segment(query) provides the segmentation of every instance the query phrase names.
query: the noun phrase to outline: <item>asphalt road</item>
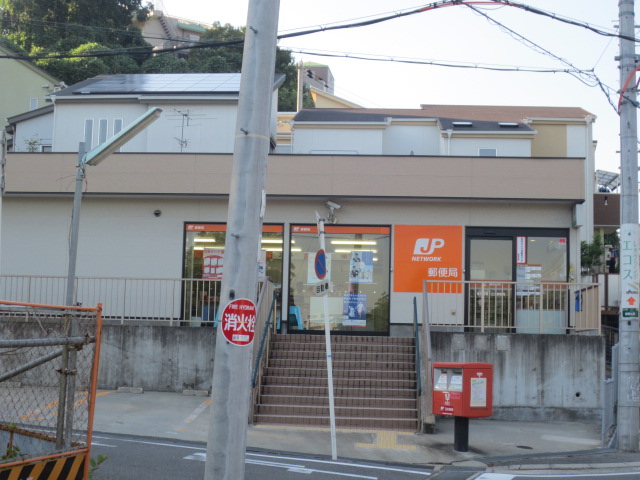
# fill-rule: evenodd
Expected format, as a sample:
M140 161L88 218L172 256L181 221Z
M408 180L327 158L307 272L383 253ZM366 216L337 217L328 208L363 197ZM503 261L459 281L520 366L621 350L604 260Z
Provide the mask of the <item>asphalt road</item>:
M107 435L96 433L93 438L91 455L94 459L101 455L109 457L92 476L96 480L155 480L159 478L168 479L203 479L206 456L206 447L203 443L177 441L120 435ZM328 459L306 457L301 455L279 454L253 451L246 454L245 480L286 480L303 478L309 480L322 480L344 478L370 480L422 480L430 477L433 469L406 466L388 465L357 461L332 461Z

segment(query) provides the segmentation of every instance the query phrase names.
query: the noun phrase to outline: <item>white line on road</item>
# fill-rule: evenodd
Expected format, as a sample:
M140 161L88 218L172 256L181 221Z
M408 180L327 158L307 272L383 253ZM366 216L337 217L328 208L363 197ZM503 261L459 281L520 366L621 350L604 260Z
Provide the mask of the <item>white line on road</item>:
M638 471L633 472L603 473L587 473L565 474L559 472L552 474L535 474L540 478L546 477L561 478L573 478L596 477L600 478L607 477L611 477L618 478L622 476L638 475ZM533 475L524 473L515 475L495 473L483 473L474 480L511 480L516 479L519 477L530 477Z
M92 441L91 444L92 447L95 446L111 448L117 448L117 445L114 445L104 444Z
M268 458L275 458L285 460L290 460L313 463L312 462L330 465L337 465L371 469L376 470L390 471L403 473L423 475L431 475L431 473L423 470L422 471L418 470L405 469L394 467L386 467L378 465L373 465L353 463L330 461L302 458L281 456L277 455L270 455L247 452L247 456L252 456Z

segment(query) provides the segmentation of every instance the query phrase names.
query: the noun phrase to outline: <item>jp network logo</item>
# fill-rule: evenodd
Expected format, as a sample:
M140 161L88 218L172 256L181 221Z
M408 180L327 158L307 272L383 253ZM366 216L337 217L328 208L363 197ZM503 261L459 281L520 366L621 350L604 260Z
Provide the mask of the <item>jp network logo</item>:
M413 255L421 255L425 256L432 255L436 250L445 246L445 243L444 239L436 238L431 239L429 238L419 238L416 242L414 249Z

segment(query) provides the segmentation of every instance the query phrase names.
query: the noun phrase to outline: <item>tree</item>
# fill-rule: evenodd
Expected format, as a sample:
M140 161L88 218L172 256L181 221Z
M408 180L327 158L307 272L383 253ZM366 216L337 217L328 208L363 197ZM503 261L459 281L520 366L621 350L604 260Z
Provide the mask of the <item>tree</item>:
M208 73L231 73L240 72L242 64L243 44L228 46L192 49L182 64L180 60L172 60L168 57L153 57L143 63L142 70L146 73L185 73L189 72ZM295 111L297 100L297 68L290 51L277 48L276 54L275 72L285 74L285 80L279 90L279 111ZM243 41L245 32L245 27L235 27L229 24L221 25L218 21L200 37L200 42L212 42ZM307 90L304 99L305 106L314 107L313 101Z
M87 43L99 43L111 47L115 46L126 47L147 45L142 38L140 30L132 26L131 22L133 17L144 19L153 7L150 3L143 7L140 0L0 0L0 27L4 36L29 52L39 48L49 50L66 51Z
M132 57L124 54L116 56L94 57L90 56L82 57L61 59L51 58L35 61L38 66L63 81L68 85L76 83L98 75L112 73L136 73L140 72L140 68ZM85 55L93 53L98 53L109 52L113 50L96 43L86 43L70 51L71 55Z
M591 274L596 273L596 267L602 265L603 261L603 256L605 252L603 243L600 234L596 232L594 235L592 242L581 241L581 268L583 274Z

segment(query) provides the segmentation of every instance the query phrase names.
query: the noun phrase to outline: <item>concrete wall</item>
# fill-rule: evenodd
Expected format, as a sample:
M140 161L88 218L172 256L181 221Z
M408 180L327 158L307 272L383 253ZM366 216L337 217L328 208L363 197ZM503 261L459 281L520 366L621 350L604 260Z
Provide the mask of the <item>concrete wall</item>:
M434 351L434 361L473 362L486 362L494 365L494 419L533 421L566 421L577 420L596 423L600 421L602 413L601 408L603 382L605 378L605 346L603 336L561 335L491 334L456 333L434 332L432 336Z
M105 325L103 328L98 379L98 387L102 389L115 389L119 387L141 387L146 390L180 392L186 389L199 390L211 390L215 344L214 328L148 326L133 326Z
M601 418L601 396L604 377L604 339L598 336L561 335L493 334L434 332L432 336L434 349L434 361L488 362L494 365L494 418L513 420L569 421L576 420L597 423ZM145 326L115 326L104 326L99 371L99 388L112 389L124 386L160 391L181 391L185 389L210 390L214 352L214 330L209 328Z

